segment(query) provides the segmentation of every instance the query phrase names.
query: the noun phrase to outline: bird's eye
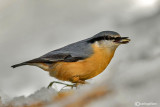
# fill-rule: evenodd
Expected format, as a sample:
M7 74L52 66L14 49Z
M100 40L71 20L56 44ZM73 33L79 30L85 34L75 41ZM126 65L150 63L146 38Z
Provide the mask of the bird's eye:
M104 40L108 40L108 36L106 35L102 36L104 37Z
M104 40L114 40L115 38L108 35L104 35L106 36L103 36Z

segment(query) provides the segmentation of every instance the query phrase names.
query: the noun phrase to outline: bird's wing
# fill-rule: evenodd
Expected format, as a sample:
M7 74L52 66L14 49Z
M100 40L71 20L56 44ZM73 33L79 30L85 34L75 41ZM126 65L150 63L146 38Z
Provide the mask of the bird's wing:
M49 53L39 58L42 60L50 62L55 62L59 61L68 62L73 62L84 59L84 57L74 56L73 57L72 53L63 53L53 54Z
M50 55L52 54L47 54L44 56L37 58L35 58L35 59L24 62L25 63L52 63L61 61L66 62L76 62L76 61L84 59L84 57L74 57L70 54L64 53L60 53L58 54L54 54Z

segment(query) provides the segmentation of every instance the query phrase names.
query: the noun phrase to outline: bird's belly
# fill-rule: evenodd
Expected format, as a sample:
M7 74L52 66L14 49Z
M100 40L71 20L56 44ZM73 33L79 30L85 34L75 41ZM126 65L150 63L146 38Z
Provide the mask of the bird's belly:
M80 79L83 80L89 79L94 77L101 73L106 68L113 56L114 55L107 52L105 51L107 50L99 50L101 51L97 50L99 51L95 51L95 53L90 57L83 60L82 60L75 62L58 62L55 64L54 65L54 69L50 71L50 75L56 77L58 79L66 81L70 81L74 76L79 76Z

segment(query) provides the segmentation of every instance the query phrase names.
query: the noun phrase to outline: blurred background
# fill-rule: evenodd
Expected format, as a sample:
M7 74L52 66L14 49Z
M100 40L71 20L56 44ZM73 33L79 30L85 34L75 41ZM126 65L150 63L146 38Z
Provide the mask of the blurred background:
M124 92L122 99L130 100L134 103L135 101L150 102L156 102L160 101L159 91L160 87L159 83L160 79L160 0L88 0L41 0L0 0L0 72L0 95L2 99L7 100L16 96L29 95L42 87L47 87L49 83L55 79L49 76L48 73L36 67L25 66L13 69L9 66L38 57L48 52L66 45L92 36L101 31L108 30L116 31L122 35L120 36L127 36L131 38L131 42L126 45L121 45L117 50L114 57L106 70L102 73L88 82L95 83L109 77L112 72L112 83L123 93Z

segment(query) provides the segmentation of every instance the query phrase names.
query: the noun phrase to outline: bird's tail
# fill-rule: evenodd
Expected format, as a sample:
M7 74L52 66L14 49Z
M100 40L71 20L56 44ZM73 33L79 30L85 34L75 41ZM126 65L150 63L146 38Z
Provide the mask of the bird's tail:
M14 68L25 65L31 65L36 66L37 63L52 63L52 61L45 60L41 58L37 58L24 62L10 66L13 68Z
M19 67L25 65L34 65L32 64L38 62L38 59L40 58L35 58L37 59L34 59L27 61L17 64L10 66L13 68Z
M13 65L10 67L14 68L25 65L30 65L28 63L24 62L22 63Z

